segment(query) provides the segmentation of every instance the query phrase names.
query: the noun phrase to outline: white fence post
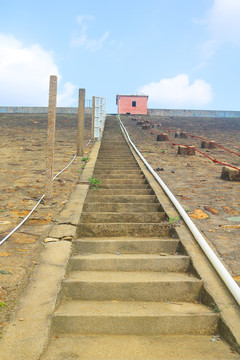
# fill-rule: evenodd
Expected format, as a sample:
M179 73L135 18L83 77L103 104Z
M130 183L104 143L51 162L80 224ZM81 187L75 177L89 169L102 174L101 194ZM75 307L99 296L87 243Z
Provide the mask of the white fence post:
M106 103L105 98L101 97L94 97L94 108L95 108L93 112L94 116L94 138L96 139L100 139L104 125L105 120L106 116Z

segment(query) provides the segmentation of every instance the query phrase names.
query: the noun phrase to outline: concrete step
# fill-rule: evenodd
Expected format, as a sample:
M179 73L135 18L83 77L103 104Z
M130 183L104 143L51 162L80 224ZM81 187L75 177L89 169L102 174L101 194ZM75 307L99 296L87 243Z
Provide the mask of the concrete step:
M58 334L75 334L80 333L89 334L144 335L176 335L183 334L192 335L215 334L218 324L219 316L204 305L189 303L136 302L86 301L68 301L61 305L54 314L53 321L53 331Z
M109 159L109 158L107 159L101 158L97 160L96 165L103 165L101 166L110 165L114 165L112 164L119 165L137 165L137 164L136 160L129 158L125 157L127 158Z
M132 153L129 151L122 150L115 154L113 153L112 152L113 147L111 150L107 151L100 150L99 153L98 160L102 159L106 160L107 159L112 159L116 160L121 159L125 160L128 159L134 159ZM115 149L114 150L115 152Z
M130 172L126 171L124 173L121 171L122 172L117 174L105 173L103 170L102 172L94 173L93 176L94 177L100 178L101 180L104 179L110 179L108 180L121 178L128 179L133 179L131 178L142 179L146 177L142 174L141 174L134 172L128 173Z
M127 237L120 237L102 238L83 238L75 240L73 244L73 253L88 254L96 254L105 253L116 254L118 251L121 255L124 254L134 254L138 253L147 254L177 254L175 253L183 254L185 253L179 239L165 239L141 237L137 238Z
M151 189L150 185L149 184L145 182L145 183L136 184L132 183L121 183L123 184L116 183L112 184L110 181L108 184L102 184L100 185L100 189Z
M152 195L154 194L153 190L149 188L150 189L144 188L146 189L131 189L127 188L123 189L104 189L100 187L97 190L97 194L101 196L110 195ZM92 194L96 193L96 192L93 187L93 189L90 189L89 195Z
M119 174L122 175L122 170L114 170L102 171L98 171L94 170L93 175L99 175L103 174L108 175L106 174L111 175ZM128 170L128 173L131 174L143 174L141 170L140 169L136 169L134 170Z
M139 213L124 212L120 213L108 212L83 212L81 216L80 222L83 223L119 223L117 222L124 223L158 223L163 221L166 220L166 214L163 212L159 212L145 213L147 212L142 213L138 212Z
M184 273L132 272L126 272L122 271L116 272L112 271L103 272L105 271L72 271L69 275L62 283L62 292L65 297L72 300L103 301L113 300L124 301L158 301L162 302L166 301L175 302L181 301L188 302L193 302L198 300L202 285L202 281L190 274Z
M114 179L100 179L102 182L101 187L107 185L111 185L111 186L116 184L120 185L121 184L128 185L125 187L129 187L129 185L138 185L145 184L146 186L147 182L146 179L142 178L137 178L133 179L127 178L129 179L124 178L124 174L122 178Z
M139 168L137 164L122 164L110 163L108 164L96 164L95 169L97 171L106 171L117 170L121 170L123 175L130 170L138 170Z
M152 204L144 203L97 203L92 202L90 203L85 203L83 207L83 211L86 212L157 212L162 211L162 206L158 203L150 203Z
M157 199L155 195L105 195L97 194L97 190L93 192L89 192L86 198L86 202L96 202L101 203L99 202L114 203L156 203Z
M111 162L116 161L121 161L125 162L132 161L136 162L136 161L132 155L131 153L121 153L121 155L117 156L112 155L109 153L105 153L107 154L99 154L97 161L101 161L103 162L107 161Z
M212 342L213 336L211 335L156 335L149 336L123 335L73 335L59 334L59 337L54 334L49 345L48 349L40 360L71 360L75 359L88 360L229 360L240 359L239 355L231 353L230 347L222 341L216 341Z
M129 236L137 237L141 236L154 237L158 236L161 237L169 237L173 236L174 238L175 233L174 228L171 228L169 224L159 223L114 223L80 223L77 228L77 237L91 237L96 236L96 237Z
M182 255L171 255L149 254L108 254L102 253L104 254L93 254L89 255L85 254L76 255L72 257L69 262L71 272L72 271L137 271L170 272L187 272L189 268L190 264L190 260L188 256Z

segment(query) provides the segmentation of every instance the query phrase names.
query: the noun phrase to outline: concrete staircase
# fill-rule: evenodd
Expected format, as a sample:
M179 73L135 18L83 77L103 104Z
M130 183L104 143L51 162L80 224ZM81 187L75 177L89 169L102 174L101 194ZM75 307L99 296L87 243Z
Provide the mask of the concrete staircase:
M163 359L232 359L227 345L222 342L210 342L211 338L218 332L219 316L210 308L200 303L203 284L201 279L196 276L189 257L183 247L153 191L144 176L126 143L116 119L110 117L106 122L104 134L93 176L103 182L96 190L94 186L88 191L77 233L77 239L74 244L73 253L69 263L69 272L62 284L61 301L54 314L52 327L53 338L42 360L94 359L116 360Z

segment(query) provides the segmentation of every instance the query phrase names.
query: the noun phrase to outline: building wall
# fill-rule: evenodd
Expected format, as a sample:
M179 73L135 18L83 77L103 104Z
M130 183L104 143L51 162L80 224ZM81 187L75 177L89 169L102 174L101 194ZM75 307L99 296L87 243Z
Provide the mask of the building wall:
M147 95L146 97L142 96L138 97L139 96L123 96L119 95L118 98L117 105L118 103L118 113L123 114L129 113L132 114L141 114L146 115L147 113ZM136 102L136 106L132 106L132 102ZM120 97L120 101L119 99Z
M229 111L209 110L190 110L170 109L148 109L148 115L153 116L168 116L191 117L205 117L234 118L240 118L240 111Z

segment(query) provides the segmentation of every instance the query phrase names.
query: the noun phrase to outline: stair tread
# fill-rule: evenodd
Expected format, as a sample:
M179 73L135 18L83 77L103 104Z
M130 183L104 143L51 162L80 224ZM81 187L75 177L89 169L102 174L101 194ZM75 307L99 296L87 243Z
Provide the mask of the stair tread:
M160 360L221 360L240 359L239 354L232 354L229 346L222 341L216 341L212 342L213 336L211 335L154 335L150 336L128 335L73 335L59 334L59 336L53 336L48 349L41 359L46 360L74 358L84 360Z
M100 253L102 254L80 254L74 255L70 258L73 259L100 259L98 260L104 259L108 259L119 260L128 259L132 260L137 259L147 259L151 260L158 259L158 260L165 259L171 259L171 260L175 258L178 259L189 259L189 256L185 255L177 254L172 254L172 255L163 253L165 254L164 255L158 254L119 254Z
M60 307L55 311L55 315L61 315L78 316L82 315L89 316L87 315L101 316L103 315L108 316L112 315L119 316L165 316L163 315L171 316L196 314L200 316L205 314L217 317L220 316L212 311L214 310L204 305L184 302L158 302L136 301L85 301L73 300L71 301L66 301L60 305Z
M130 283L128 282L140 283L149 282L147 283L160 282L173 282L171 283L180 282L185 282L202 283L202 280L198 279L191 274L187 273L156 272L144 271L145 272L135 271L130 272L120 271L74 271L69 273L68 277L63 282L94 282L98 283L99 282L108 283L112 282L117 283Z
M168 241L174 242L178 242L179 244L180 240L178 239L172 238L168 237L170 238L148 237L113 237L109 238L105 237L97 237L99 238L91 237L79 237L79 238L74 241L85 242L83 241L91 242L103 242L101 241L108 242L123 242L121 241L130 242L153 242L157 241L162 242L170 242Z

